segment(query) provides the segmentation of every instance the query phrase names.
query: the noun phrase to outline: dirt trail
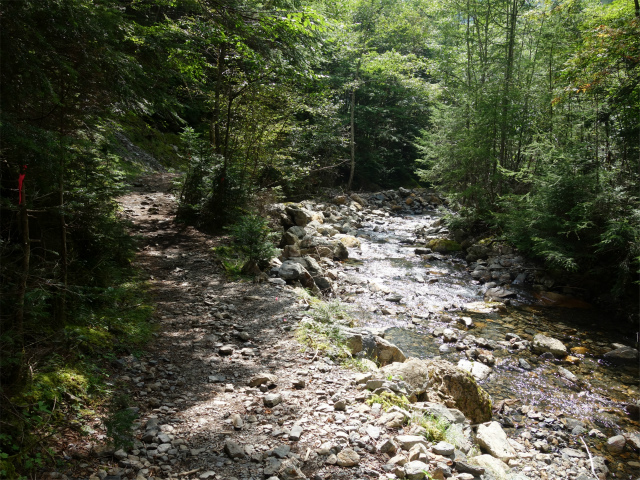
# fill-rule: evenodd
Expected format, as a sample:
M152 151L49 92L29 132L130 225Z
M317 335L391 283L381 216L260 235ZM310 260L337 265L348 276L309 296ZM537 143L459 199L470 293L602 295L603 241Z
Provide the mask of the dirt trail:
M157 174L140 179L129 194L119 200L135 234L141 236L141 248L135 262L149 277L154 294L159 331L142 359L129 358L123 379L131 384L131 393L141 411L138 438L142 439L131 452L116 452L120 467L111 469L116 478L160 479L171 478L266 479L264 461L273 458L273 448L282 447L289 452L279 456L278 462L293 462L293 472L300 466L311 479L325 466L312 461L318 455L310 452L321 444L321 435L311 435L308 427L306 437L299 441L290 440L291 427L306 414L312 429L327 421L327 408L322 415L314 411L319 402L340 389L339 384L354 375L313 356L314 352L303 353L291 334L290 325L302 308L289 287L276 286L268 283L226 282L211 254L211 248L220 240L174 222L176 202L171 189L175 175ZM248 380L260 372L275 374L269 393L282 393L284 402L274 407L265 407L263 398L266 387L248 387ZM236 455L223 448L230 439L245 451ZM341 478L326 472L315 478ZM352 469L344 478L359 478ZM312 383L320 390L299 387ZM308 460L301 466L300 454Z

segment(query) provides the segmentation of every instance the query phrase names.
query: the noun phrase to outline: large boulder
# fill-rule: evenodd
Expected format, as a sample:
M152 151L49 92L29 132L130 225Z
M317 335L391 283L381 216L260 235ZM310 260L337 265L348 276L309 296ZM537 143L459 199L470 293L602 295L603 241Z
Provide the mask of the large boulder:
M309 274L308 273L305 268L299 263L295 261L289 259L289 260L284 261L278 270L278 274L282 279L287 280L297 280L305 274Z
M378 364L382 366L398 362L404 362L406 358L404 354L398 347L379 336L370 333L366 331L360 331L352 329L344 329L342 333L346 340L349 350L353 356L363 351L368 358L375 360Z
M542 334L535 334L531 348L534 352L540 354L548 352L552 353L555 357L564 357L569 354L566 347L560 340L550 337L546 336Z
M499 423L494 421L486 425L479 425L477 433L477 441L481 448L494 457L506 462L516 457L516 452L510 444L506 435Z
M436 238L428 241L427 247L432 249L434 252L445 253L452 252L461 251L462 249L461 245L455 241L444 238Z
M304 208L296 207L292 206L287 206L286 211L293 222L296 226L304 227L312 221L314 220L313 213L308 210Z
M487 472L492 474L492 478L499 480L506 480L510 473L511 469L506 463L488 454L484 454L473 457L468 460L470 464L484 468Z
M619 363L624 362L636 362L638 358L638 350L628 346L620 346L620 347L610 351L604 354L604 358L610 361Z
M339 241L334 244L333 252L334 258L338 259L339 260L347 260L349 255L347 247L341 242Z
M491 400L487 392L478 385L472 375L443 360L422 360L415 358L409 358L403 363L391 363L380 370L383 375L392 375L401 377L407 383L413 387L418 400L439 403L451 408L457 408L473 423L482 423L490 420L492 416L491 409Z
M351 235L339 234L338 234L333 237L337 239L347 247L359 247L361 246L361 242L355 237Z

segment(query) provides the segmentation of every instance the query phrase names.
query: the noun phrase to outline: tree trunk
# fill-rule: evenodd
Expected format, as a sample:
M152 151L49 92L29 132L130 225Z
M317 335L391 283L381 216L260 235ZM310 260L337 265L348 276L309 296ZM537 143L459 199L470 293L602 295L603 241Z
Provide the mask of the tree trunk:
M216 83L214 93L214 105L210 127L210 141L212 146L217 154L221 154L220 121L220 98L222 93L223 71L226 53L226 43L223 43L219 49L217 63L217 68Z
M350 173L348 182L347 187L347 191L351 191L354 176L355 168L355 97L357 86L359 79L359 74L360 62L359 60L356 68L355 83L351 91L351 98L350 125L350 142L351 158Z
M64 324L66 317L66 293L68 282L68 256L67 239L66 218L64 212L64 174L65 168L64 159L64 155L61 155L60 164L59 187L58 192L59 214L60 236L61 246L60 250L61 260L61 278L63 287L58 300L58 322L60 325Z
M25 299L30 267L30 243L29 222L26 202L25 183L22 184L21 202L19 206L19 216L21 232L22 254L22 262L19 282L17 292L15 327L18 339L18 346L21 351L24 345L24 328L25 306Z

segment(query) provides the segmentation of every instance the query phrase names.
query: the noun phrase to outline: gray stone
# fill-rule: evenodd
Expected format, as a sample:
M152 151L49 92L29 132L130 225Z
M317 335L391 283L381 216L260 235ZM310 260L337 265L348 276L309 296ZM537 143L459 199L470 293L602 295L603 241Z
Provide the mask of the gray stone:
M294 425L291 429L289 436L289 440L294 441L298 441L300 438L303 432L303 427L298 424L294 424Z
M397 449L397 446L393 440L388 438L383 440L377 444L376 449L379 453L386 453L391 455L395 453Z
M278 473L278 478L281 480L302 480L307 478L294 462L293 460L284 460L282 464Z
M489 289L485 292L484 299L487 301L499 301L497 302L503 301L507 298L516 297L516 292L506 289L502 287L494 287Z
M566 368L559 366L558 369L559 374L566 379L576 384L579 384L580 382L578 378L578 377L568 370Z
M263 397L263 404L267 407L274 407L282 402L282 395L279 393L271 393L273 394L268 394Z
M483 454L483 455L476 456L469 459L469 463L480 466L485 469L485 473L491 473L495 477L499 479L504 479L510 471L510 469L507 464L500 460L490 455Z
M449 443L442 441L432 447L433 452L440 455L446 456L453 455L455 450L455 446Z
M638 358L638 350L631 347L626 346L622 346L604 354L604 358L611 361L616 362L635 362Z
M305 273L309 274L304 267L298 263L291 260L285 260L278 270L278 273L281 278L285 280L297 280L302 277Z
M516 453L509 443L506 435L499 423L494 421L485 426L485 424L479 425L476 438L479 445L491 455L507 463L511 459L516 458Z
M479 477L481 475L485 473L485 468L477 465L474 465L465 461L455 461L455 467L458 472L471 474L475 477Z
M408 480L423 480L426 476L429 470L429 465L421 461L414 460L404 465L405 478Z
M373 425L367 425L366 430L367 435L374 440L376 440L380 437L380 433L381 433L379 428Z
M227 356L232 355L235 349L235 345L225 345L221 347L220 347L218 351L219 355L223 356Z
M482 381L488 378L492 371L492 368L480 362L473 362L466 359L460 359L457 365L460 369L467 371L473 375L476 380Z
M291 447L287 445L282 445L273 449L271 452L275 457L282 459L286 458L289 453L291 449Z
M238 458L241 459L246 458L246 455L242 446L235 442L231 440L227 440L225 443L224 450L228 457L234 459Z
M244 424L242 417L238 414L233 414L231 417L231 421L233 426L235 430L241 430Z
M380 373L385 376L390 375L401 376L407 384L413 388L418 400L438 403L457 408L473 423L481 423L490 420L492 416L490 396L476 382L472 375L443 360L422 360L415 358L409 358L403 363L394 363L381 368Z
M546 336L542 334L536 334L534 337L531 349L536 353L541 354L548 352L552 354L556 357L565 357L568 353L566 347L561 341L551 337Z
M622 435L617 435L612 437L608 438L607 443L607 449L612 453L617 454L621 453L624 449L626 444L626 438Z
M531 370L534 368L524 359L520 358L518 361L520 368L522 368L525 370Z
M414 445L418 444L422 444L426 446L428 443L425 438L426 437L414 435L400 435L395 437L395 441L401 449L409 451Z

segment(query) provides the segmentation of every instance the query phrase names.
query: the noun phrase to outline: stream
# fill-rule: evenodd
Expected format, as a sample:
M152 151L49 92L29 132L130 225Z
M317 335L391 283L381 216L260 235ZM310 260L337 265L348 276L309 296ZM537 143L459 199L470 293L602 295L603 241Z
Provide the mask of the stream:
M616 330L606 317L606 313L593 309L546 307L538 304L531 291L524 288L509 287L517 292L517 299L508 305L484 303L484 286L470 276L465 259L459 254L436 254L421 256L414 253L417 228L432 224L440 217L434 212L426 215L394 217L387 214L370 218L357 233L362 247L354 252L345 272L346 293L365 326L384 330L387 339L401 348L406 355L425 359L439 356L455 364L466 355L456 349L456 342L449 343L450 348L442 347L444 341L440 334L444 328L454 329L460 340L467 334L493 345L504 341L507 334L515 334L530 342L538 332L560 340L572 351L570 361L539 358L527 348L516 352L503 348L492 350L495 360L492 373L480 383L491 396L495 406L500 400L516 399L520 405L529 405L544 413L577 419L609 436L625 431L637 431L639 424L625 412L625 404L638 404L638 365L611 365L602 360L602 354L613 349L616 343L632 345L637 341ZM567 369L578 378L578 383L565 379L559 367ZM469 328L454 320L461 317L469 317L474 324Z

